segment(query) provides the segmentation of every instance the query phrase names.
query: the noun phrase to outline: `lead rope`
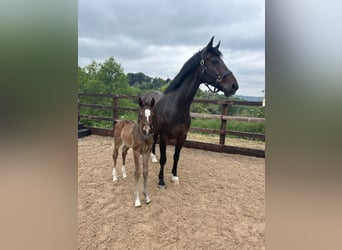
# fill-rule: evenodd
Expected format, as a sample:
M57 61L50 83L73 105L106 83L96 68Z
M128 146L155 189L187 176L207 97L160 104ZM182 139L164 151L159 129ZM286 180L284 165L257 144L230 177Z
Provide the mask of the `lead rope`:
M210 92L214 93L218 93L219 91L220 90L216 87L215 86L213 91L208 83L204 83L207 88L208 88Z

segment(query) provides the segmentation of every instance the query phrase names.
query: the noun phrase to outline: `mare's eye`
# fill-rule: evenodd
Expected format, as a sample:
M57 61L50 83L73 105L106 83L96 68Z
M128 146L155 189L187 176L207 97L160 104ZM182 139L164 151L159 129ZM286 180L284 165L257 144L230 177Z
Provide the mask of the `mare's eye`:
M215 59L211 61L213 65L218 65L219 64L219 60L215 60Z

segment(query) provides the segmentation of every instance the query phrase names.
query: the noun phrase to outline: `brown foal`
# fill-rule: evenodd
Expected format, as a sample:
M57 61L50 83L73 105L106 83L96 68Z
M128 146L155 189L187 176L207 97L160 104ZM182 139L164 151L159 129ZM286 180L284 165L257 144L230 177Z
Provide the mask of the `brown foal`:
M125 164L127 152L131 147L133 149L133 153L135 169L135 207L140 207L141 205L139 195L139 188L140 168L139 163L140 155L142 156L144 184L144 189L143 193L145 197L146 204L148 204L152 201L149 197L147 189L148 167L148 162L153 141L152 128L152 111L154 104L154 99L148 104L142 102L139 97L139 113L138 122L125 120L121 120L115 124L114 133L114 140L115 144L113 154L114 166L112 174L113 174L113 181L117 183L117 169L116 171L118 152L120 147L123 143L122 152L122 172L123 178L127 178Z

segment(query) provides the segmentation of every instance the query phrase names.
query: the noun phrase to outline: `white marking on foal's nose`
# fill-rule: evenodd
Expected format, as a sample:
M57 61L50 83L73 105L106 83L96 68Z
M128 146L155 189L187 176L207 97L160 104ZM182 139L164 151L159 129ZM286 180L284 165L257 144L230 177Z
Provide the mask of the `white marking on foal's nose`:
M151 111L148 109L145 110L145 115L148 122L150 122L149 120L150 114L151 116Z

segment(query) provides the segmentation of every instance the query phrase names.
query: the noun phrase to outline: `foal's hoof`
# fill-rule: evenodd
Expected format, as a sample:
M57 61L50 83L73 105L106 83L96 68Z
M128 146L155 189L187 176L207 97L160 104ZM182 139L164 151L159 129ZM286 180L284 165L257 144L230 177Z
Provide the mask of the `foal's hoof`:
M160 190L165 190L166 189L166 185L164 184L165 185L161 185L159 184L158 186Z
M125 174L121 177L126 178L127 178L127 175Z
M178 185L179 183L179 178L176 176L172 176L172 178L171 179L174 184Z
M140 201L135 201L135 208L137 208L141 207L141 205Z

